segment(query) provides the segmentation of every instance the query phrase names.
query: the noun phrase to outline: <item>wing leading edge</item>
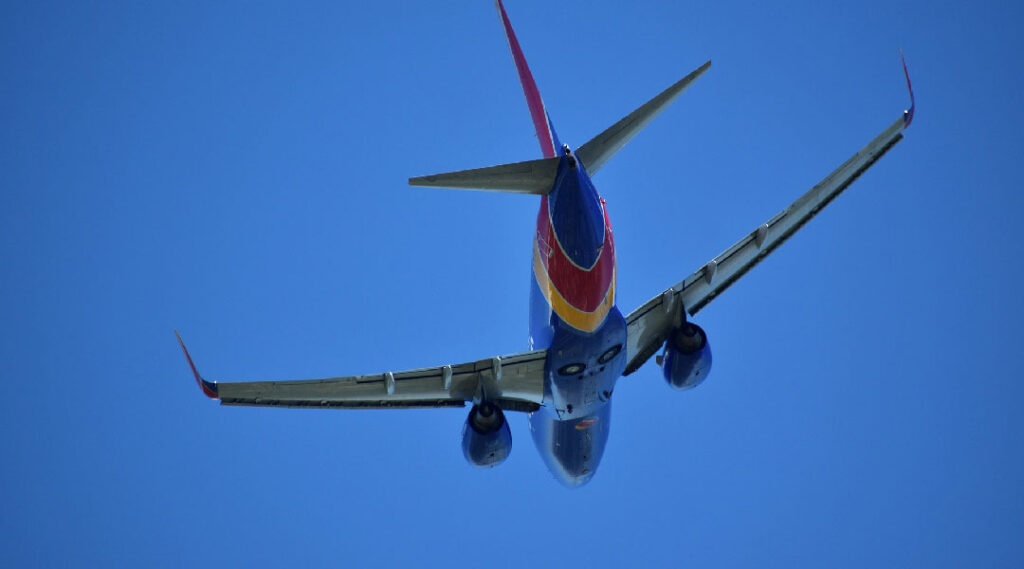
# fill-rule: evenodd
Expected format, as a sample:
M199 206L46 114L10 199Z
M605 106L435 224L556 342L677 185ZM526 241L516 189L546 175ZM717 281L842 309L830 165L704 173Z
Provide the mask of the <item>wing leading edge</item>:
M684 279L627 315L627 364L624 375L634 372L660 348L668 334L682 319L682 310L693 316L794 234L901 140L914 115L913 93L905 63L904 68L911 97L911 107L863 148L786 208Z
M460 407L469 401L488 400L509 411L534 411L543 404L546 349L458 364L379 374L306 380L236 382L210 382L200 376L185 346L180 344L200 386L207 396L220 400L222 405L310 408L415 408Z

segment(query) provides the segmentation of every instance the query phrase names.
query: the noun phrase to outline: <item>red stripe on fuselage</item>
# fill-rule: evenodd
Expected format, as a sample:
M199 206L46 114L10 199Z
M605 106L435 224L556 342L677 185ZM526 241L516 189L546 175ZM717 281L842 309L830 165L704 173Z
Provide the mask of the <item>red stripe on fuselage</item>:
M542 263L552 285L567 302L577 309L586 312L593 312L602 304L612 283L615 270L615 256L614 241L609 218L603 203L602 210L604 217L604 239L599 256L592 267L587 268L576 265L564 250L554 231L548 207L547 196L543 196L537 222L537 241Z

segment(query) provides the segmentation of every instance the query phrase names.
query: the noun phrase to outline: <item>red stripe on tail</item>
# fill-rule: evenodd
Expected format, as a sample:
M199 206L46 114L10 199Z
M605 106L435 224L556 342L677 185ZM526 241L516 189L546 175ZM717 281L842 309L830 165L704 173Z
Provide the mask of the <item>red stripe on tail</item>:
M496 0L496 4L519 77L529 108L543 156L547 158L555 157L555 152L553 139L542 99L528 66L501 0Z

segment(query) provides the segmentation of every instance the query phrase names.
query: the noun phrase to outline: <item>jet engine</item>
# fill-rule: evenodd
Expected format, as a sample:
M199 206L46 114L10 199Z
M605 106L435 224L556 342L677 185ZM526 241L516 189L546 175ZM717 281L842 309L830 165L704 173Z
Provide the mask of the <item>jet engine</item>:
M486 401L474 405L470 411L463 428L462 439L462 450L467 461L474 465L482 467L493 467L504 461L510 454L512 442L510 429L502 411L496 404Z
M662 363L663 374L667 383L674 388L680 390L689 389L697 386L706 378L710 371L712 362L712 357L706 334L702 328L690 322L684 322L680 327L673 330L666 342L665 352Z

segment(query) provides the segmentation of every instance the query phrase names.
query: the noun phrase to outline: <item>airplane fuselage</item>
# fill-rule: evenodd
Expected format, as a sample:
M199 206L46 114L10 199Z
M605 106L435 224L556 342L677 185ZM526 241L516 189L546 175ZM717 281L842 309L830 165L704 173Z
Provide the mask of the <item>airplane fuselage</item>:
M548 467L561 483L571 486L583 485L592 477L602 457L610 426L610 402L615 385L625 366L626 323L615 303L616 261L613 234L604 201L597 192L582 165L565 148L553 190L542 197L534 240L531 286L530 349L548 349L548 356L545 368L545 406L530 415L529 422L535 444Z

